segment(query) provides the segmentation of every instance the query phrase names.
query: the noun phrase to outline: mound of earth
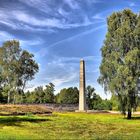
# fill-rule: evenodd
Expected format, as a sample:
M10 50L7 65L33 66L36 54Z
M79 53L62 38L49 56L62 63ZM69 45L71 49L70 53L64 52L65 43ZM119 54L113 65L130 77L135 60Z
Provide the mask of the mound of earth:
M0 105L0 115L19 115L34 114L51 114L52 112L52 110L47 108L46 106L40 105Z

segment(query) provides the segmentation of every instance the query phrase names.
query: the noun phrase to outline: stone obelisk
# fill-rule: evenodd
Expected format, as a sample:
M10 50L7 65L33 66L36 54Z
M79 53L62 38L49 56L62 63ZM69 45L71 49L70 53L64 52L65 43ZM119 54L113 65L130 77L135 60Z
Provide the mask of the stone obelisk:
M80 60L80 76L79 91L79 111L85 111L86 109L86 100L85 85L85 64L84 60Z

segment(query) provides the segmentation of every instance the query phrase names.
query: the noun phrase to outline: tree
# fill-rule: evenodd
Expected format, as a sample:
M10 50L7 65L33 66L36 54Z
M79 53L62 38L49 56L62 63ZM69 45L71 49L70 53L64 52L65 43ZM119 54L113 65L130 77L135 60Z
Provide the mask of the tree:
M108 28L105 41L103 46L101 50L102 52L102 61L100 67L100 77L98 78L98 82L104 86L105 91L110 91L112 94L117 95L120 104L120 108L123 114L127 113L128 111L127 118L131 120L131 115L132 109L136 109L137 105L136 100L138 96L136 90L136 82L137 80L140 76L140 15L135 14L130 10L127 9L120 12L113 13L107 20Z
M92 101L91 106L92 104L92 109L97 110L102 110L102 108L100 106L102 102L102 98L98 95L95 93L93 93Z
M52 83L48 83L50 84L46 85L46 87L44 91L45 93L45 98L44 96L45 103L54 103L54 94L55 88L54 90L55 85Z
M24 94L23 93L24 98L24 102L31 103L38 103L36 104L43 103L54 103L54 96L55 98L54 94L55 88L54 90L55 85L51 83L50 83L44 87L46 88L44 90L43 86L39 86L35 88L32 92L28 91Z
M16 88L18 75L17 75L16 71L18 63L18 60L20 56L20 51L21 51L19 46L19 42L14 40L12 41L8 41L2 44L4 45L0 48L0 65L2 70L1 74L2 76L2 80L3 86L9 86L8 95L8 100L7 102L9 103L11 98L11 94Z
M86 90L87 96L86 100L87 98L87 104L89 109L92 109L92 101L93 95L95 91L95 89L89 85L90 86L87 86Z
M38 72L38 65L33 59L34 56L28 52L20 48L20 45L19 41L15 40L10 40L12 41L7 41L3 43L2 47L0 49L0 87L8 89L7 100L7 101L9 104L12 100L14 104L15 102L15 98L19 91L21 92L21 89L23 92L26 82L33 79L36 72Z
M56 99L57 97L57 103L72 104L77 104L79 100L79 89L78 91L77 87L72 88L74 87L70 87L66 89L67 88L65 88L60 91L60 93L58 93Z
M22 102L25 103L37 103L37 104L41 103L45 103L44 100L45 92L44 94L43 86L39 86L35 88L34 91L30 92L30 91L25 92L27 93L22 94Z
M116 111L120 110L120 105L119 104L117 95L112 95L110 100L112 104L112 109L114 110L118 110Z
M64 88L59 91L61 92L56 95L56 102L59 103L65 103L66 101L66 93L67 89L65 88Z
M18 71L19 75L19 84L22 88L23 91L24 89L27 81L28 81L32 80L34 77L35 73L37 73L39 68L38 69L38 64L34 61L36 60L33 60L34 55L29 53L28 51L23 50L20 56L19 63L19 67Z

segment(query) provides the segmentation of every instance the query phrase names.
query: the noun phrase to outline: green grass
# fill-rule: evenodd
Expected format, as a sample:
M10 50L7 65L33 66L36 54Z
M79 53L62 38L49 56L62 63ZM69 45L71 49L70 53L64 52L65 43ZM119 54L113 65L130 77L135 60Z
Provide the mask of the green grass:
M8 140L25 139L29 140L30 139L38 139L36 140L43 139L96 139L104 139L102 140L109 139L127 139L125 140L131 139L129 140L136 139L140 139L140 118L138 117L133 118L135 119L130 120L124 119L123 116L119 115L103 114L97 114L75 113L53 113L53 115L51 116L35 116L31 115L25 116L0 116L0 139L4 140L4 139Z

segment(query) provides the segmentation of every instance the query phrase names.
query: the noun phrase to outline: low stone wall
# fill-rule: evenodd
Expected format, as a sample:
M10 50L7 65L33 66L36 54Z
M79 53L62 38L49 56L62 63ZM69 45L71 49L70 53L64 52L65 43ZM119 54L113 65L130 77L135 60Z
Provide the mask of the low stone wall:
M47 108L52 110L55 111L74 111L78 109L78 104L44 104Z

